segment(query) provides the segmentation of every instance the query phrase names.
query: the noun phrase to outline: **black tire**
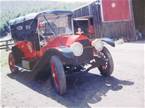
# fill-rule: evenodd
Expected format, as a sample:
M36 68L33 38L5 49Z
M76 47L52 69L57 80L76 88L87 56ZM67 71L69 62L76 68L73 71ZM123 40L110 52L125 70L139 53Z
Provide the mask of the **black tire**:
M18 72L18 68L16 66L16 61L12 52L11 53L10 51L8 60L10 71L15 74Z
M106 76L110 76L112 73L114 69L114 65L113 60L111 54L107 48L105 46L101 52L103 56L102 57L106 60L105 65L100 65L98 68L101 74L101 75Z
M64 70L63 65L61 61L58 57L59 56L52 56L50 60L51 74L53 82L55 88L58 93L58 94L63 95L66 91L66 78Z
M21 64L22 60L22 57L24 57L24 55L20 49L15 46L13 47L12 48L12 53L14 57L15 61L15 64Z

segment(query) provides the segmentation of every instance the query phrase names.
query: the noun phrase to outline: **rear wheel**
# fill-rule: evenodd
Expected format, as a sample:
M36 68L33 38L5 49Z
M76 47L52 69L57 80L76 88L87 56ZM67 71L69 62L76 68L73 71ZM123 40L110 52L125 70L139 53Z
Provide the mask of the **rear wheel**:
M114 65L112 57L109 51L105 46L101 52L100 53L101 58L102 57L105 62L104 64L99 66L98 68L103 76L110 76L112 74L114 67Z
M66 91L66 78L64 70L63 65L60 59L56 56L52 56L50 61L51 71L52 78L54 86L57 92L61 95L63 95Z
M18 72L18 68L16 66L16 61L12 52L10 54L9 52L8 64L9 62L9 67L12 73L17 73Z

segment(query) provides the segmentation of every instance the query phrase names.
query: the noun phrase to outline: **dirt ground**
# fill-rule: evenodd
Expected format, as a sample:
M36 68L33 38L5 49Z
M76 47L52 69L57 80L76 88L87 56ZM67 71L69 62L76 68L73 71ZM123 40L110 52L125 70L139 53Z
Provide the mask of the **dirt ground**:
M25 108L29 107L36 108L42 107L53 108L91 108L106 107L104 108L112 107L116 108L118 107L143 108L144 106L144 57L145 45L145 41L143 42L130 43L126 43L118 45L114 48L109 47L113 57L115 66L115 69L111 77L105 78L100 75L97 69L93 69L88 73L82 73L75 76L68 77L67 89L68 87L67 93L63 96L59 96L51 85L49 79L47 82L43 83L32 81L29 79L30 73L26 72L20 73L16 75L11 74L7 66L2 66L1 71L1 103L2 107L17 107L17 108L21 107Z

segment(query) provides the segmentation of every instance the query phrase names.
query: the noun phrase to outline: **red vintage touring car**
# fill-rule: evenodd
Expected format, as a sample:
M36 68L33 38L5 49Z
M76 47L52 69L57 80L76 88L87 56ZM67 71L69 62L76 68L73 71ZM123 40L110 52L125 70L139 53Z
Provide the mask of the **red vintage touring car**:
M84 70L84 66L91 63L91 67L89 69L96 67L100 70L100 73L104 76L110 76L113 71L113 66L114 68L113 61L111 55L108 50L104 45L104 41L105 42L113 46L116 44L110 39L99 39L91 40L84 34L77 35L73 34L72 29L72 24L73 22L71 17L73 13L70 11L57 10L53 11L46 11L38 13L35 13L20 17L10 21L11 34L15 44L12 48L11 52L9 54L9 58L8 60L10 69L12 73L20 72L20 68L27 70L34 73L33 76L36 79L43 78L46 76L51 75L55 89L61 95L66 92L66 76L73 73Z

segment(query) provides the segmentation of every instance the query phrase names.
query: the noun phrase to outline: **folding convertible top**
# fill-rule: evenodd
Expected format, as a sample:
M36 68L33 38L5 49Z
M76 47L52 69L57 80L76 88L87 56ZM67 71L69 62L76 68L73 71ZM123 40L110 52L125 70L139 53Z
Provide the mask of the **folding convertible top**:
M51 14L54 15L52 14L57 15L72 15L72 12L71 11L59 10L46 10L48 11L43 11L36 13L31 13L27 15L19 17L9 21L9 24L12 25L13 25L24 22L25 21L37 18L40 14L41 15L45 14L43 15L47 14Z

